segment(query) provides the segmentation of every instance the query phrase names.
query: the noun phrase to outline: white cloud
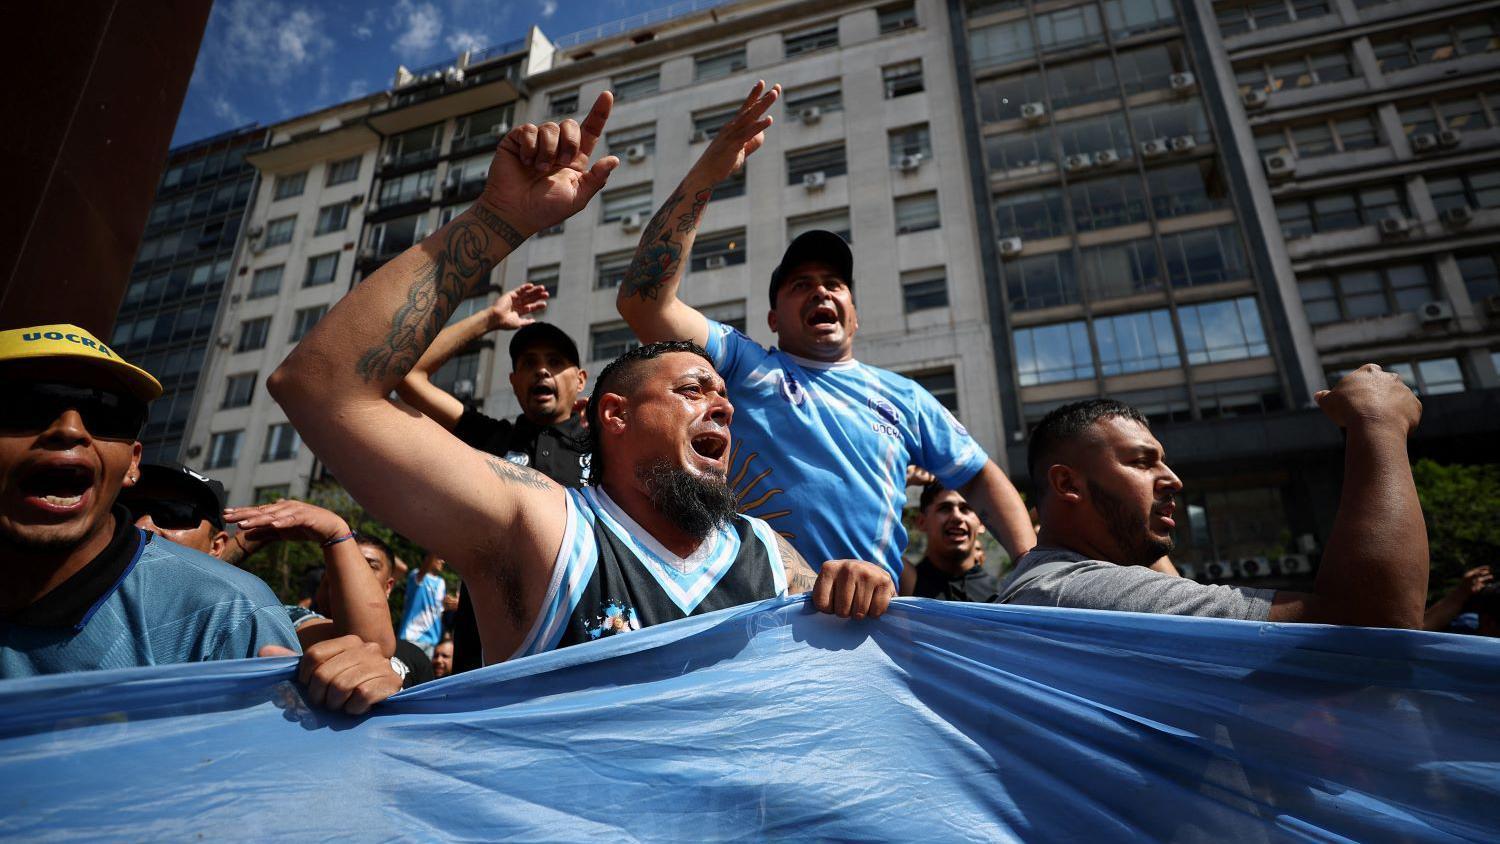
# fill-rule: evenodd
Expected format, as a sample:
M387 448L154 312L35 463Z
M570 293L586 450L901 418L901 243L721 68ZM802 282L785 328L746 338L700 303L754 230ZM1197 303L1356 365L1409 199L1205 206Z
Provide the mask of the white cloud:
M556 0L543 0L539 14L542 19L550 19L556 13L558 6Z
M245 116L237 106L221 93L211 97L209 101L210 108L215 115L233 125L240 125L248 122Z
M471 31L458 31L446 39L446 44L453 53L460 53L466 50L472 50L481 48L487 45L485 38L478 33Z
M344 97L346 101L356 99L365 95L371 92L371 86L363 77L349 80Z
M222 42L213 47L229 77L239 78L244 84L264 84L281 85L304 72L332 49L335 43L323 32L322 13L305 9L287 9L285 5L274 0L233 0L229 3L215 6L214 14L223 16Z
M378 18L378 10L373 8L368 8L360 22L354 26L352 33L355 38L359 40L367 40L374 36L374 27Z
M441 12L431 3L414 3L409 0L398 0L387 28L399 34L392 45L393 51L404 58L418 58L437 44L442 31L443 24Z

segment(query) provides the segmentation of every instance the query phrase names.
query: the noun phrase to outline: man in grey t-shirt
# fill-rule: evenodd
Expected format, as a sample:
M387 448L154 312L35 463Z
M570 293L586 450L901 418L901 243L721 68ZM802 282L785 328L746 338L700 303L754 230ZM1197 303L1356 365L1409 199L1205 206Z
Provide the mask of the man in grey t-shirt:
M1406 452L1406 439L1421 417L1421 404L1397 376L1368 364L1314 396L1324 413L1346 431L1345 480L1341 502L1312 593L1302 593L1200 584L1150 570L1148 566L1173 550L1175 496L1183 484L1165 463L1163 449L1138 411L1120 402L1103 399L1073 403L1049 413L1032 433L1028 463L1037 494L1042 544L1023 556L1001 587L999 602L1243 619L1421 628L1428 575L1427 537Z

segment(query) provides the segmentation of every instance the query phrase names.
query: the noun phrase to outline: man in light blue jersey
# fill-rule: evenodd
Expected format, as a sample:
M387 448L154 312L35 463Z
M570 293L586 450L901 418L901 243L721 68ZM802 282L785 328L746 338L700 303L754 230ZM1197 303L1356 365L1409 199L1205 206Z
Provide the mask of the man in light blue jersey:
M771 277L769 326L778 336L778 347L764 348L733 328L713 321L677 298L677 289L713 186L730 177L761 144L772 120L766 113L780 93L758 82L734 119L725 125L648 225L616 298L619 311L643 343L682 338L705 346L736 404L731 477L745 510L770 522L811 562L848 557L876 562L898 579L907 538L901 519L908 463L923 468L966 498L1013 558L1035 545L1035 536L1022 501L1007 477L949 412L929 392L907 377L854 360L852 345L859 323L853 297L853 256L845 240L828 231L810 231L793 240Z
M434 649L441 639L443 606L446 595L446 584L441 574L445 562L429 551L420 567L408 575L405 597L405 610L399 634L401 639L408 641L420 648L430 659Z

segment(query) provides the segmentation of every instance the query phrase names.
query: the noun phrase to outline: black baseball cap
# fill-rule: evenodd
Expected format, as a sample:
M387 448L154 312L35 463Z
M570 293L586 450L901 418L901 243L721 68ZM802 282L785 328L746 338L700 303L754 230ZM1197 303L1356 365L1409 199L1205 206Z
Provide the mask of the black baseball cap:
M769 297L773 307L776 300L778 290L785 276L804 263L819 262L832 266L849 286L853 287L852 266L852 253L847 242L837 234L824 230L811 230L800 235L791 242L778 265L773 271L770 282Z
M543 322L534 322L523 327L515 332L509 344L509 351L514 368L517 359L526 349L535 344L542 343L554 346L560 351L576 366L581 364L577 347L573 340L563 331L554 325Z
M224 485L185 466L175 463L141 464L140 469L140 478L136 485L121 492L122 502L129 508L131 498L150 498L148 487L168 488L181 493L193 504L195 512L219 530L225 529L223 514L227 496Z

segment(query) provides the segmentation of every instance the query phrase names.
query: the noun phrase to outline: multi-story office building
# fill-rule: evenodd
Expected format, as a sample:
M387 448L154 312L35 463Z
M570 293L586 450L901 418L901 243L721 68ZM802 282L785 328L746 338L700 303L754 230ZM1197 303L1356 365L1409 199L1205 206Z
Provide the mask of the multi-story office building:
M165 392L153 405L142 437L144 461L177 461L196 401L198 381L210 344L223 290L228 279L244 212L258 175L245 161L246 154L261 147L266 130L254 126L234 130L171 150L117 317L111 345L128 359L149 371L161 381Z
M950 1L967 112L974 191L992 205L980 219L1012 469L1022 472L1026 430L1052 407L1104 394L1134 403L1152 419L1173 463L1188 484L1177 557L1202 573L1215 561L1316 551L1331 522L1339 472L1338 437L1312 407L1312 394L1351 367L1373 360L1403 373L1428 403L1427 421L1414 449L1450 454L1460 440L1474 446L1467 459L1494 459L1495 447L1476 435L1494 423L1471 410L1496 404L1496 212L1484 210L1500 201L1493 92L1500 67L1494 3L1223 2L1158 0Z

